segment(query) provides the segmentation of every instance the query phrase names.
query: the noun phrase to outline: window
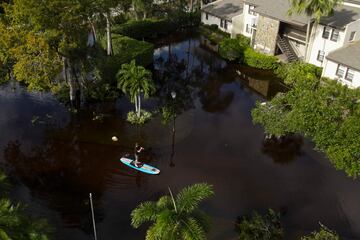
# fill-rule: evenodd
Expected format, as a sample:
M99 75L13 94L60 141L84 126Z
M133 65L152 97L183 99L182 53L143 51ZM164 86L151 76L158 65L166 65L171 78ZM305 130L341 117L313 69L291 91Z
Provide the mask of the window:
M220 27L223 27L223 19L221 19L220 22Z
M357 32L354 31L350 33L349 42L353 41L355 37L355 33Z
M253 18L251 20L251 26L254 28L258 27L256 25L256 20L257 19Z
M336 75L341 78L343 77L345 72L346 68L345 66L339 64L336 72Z
M332 31L331 40L337 42L339 35L339 30L335 29Z
M318 61L323 62L325 53L324 51L319 50L318 52L317 59Z
M257 14L253 11L255 7L256 6L251 6L250 4L248 12L250 15L254 15Z
M349 81L352 81L354 77L355 71L349 68L348 67L345 77L345 79Z
M251 33L251 31L249 25L250 24L246 24L246 31L247 33Z
M331 31L331 28L327 27L324 27L323 31L323 35L321 36L325 39L328 39Z
M205 18L206 16L206 20L208 20L208 14L207 12Z
M224 20L224 29L228 30L227 29L228 24L226 20Z

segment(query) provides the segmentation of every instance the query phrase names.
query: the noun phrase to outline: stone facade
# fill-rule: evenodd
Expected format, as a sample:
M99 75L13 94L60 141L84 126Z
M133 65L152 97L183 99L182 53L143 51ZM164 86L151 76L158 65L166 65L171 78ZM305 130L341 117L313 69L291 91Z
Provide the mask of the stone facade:
M256 31L254 44L254 48L260 52L271 55L275 55L276 43L276 41L279 29L280 23L279 21L269 18L260 15L258 19L257 31Z

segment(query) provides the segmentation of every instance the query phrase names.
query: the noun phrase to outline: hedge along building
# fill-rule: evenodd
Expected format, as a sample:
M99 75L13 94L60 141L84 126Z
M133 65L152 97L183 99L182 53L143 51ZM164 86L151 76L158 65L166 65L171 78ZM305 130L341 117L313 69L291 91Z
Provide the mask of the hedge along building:
M351 43L328 54L325 58L324 63L323 76L326 77L335 79L344 84L350 87L355 88L360 87L360 41L356 41L358 42Z
M345 47L349 44L360 39L360 0L347 0L341 5L334 9L334 14L330 16L321 18L318 24L314 18L310 17L305 14L294 14L289 16L288 12L291 7L289 0L244 0L244 7L243 19L244 25L243 34L251 38L251 42L254 49L266 54L273 55L284 54L288 61L302 60L320 67L325 67L325 60L327 55L336 50ZM337 75L331 73L337 71L331 71L327 68L326 75L324 71L323 75L333 79L340 79ZM331 60L335 62L341 62L341 59L337 60L338 54L333 54ZM329 68L334 65L330 64L326 67ZM357 86L355 83L348 86Z
M244 4L243 0L219 0L208 4L202 7L201 12L201 20L203 24L210 25L217 25L221 30L230 34L233 38L238 34L243 34L243 8Z

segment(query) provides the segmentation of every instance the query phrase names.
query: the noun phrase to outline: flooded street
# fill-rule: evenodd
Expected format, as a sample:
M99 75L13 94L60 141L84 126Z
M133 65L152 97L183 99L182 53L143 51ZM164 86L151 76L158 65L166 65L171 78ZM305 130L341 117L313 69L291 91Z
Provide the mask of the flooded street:
M99 239L105 240L118 239L144 239L146 228L134 229L130 226L130 213L141 201L154 200L167 192L168 185L176 192L185 186L199 182L205 182L214 185L215 196L203 205L203 209L212 217L213 225L209 239L219 240L238 239L233 225L238 216L251 213L254 209L263 213L269 208L280 211L287 239L292 239L318 228L320 222L339 233L345 239L360 239L360 181L349 178L342 172L334 169L323 155L314 151L312 143L298 136L291 136L281 142L264 140L264 130L259 126L252 125L251 111L257 100L263 101L286 89L271 73L227 63L201 43L200 38L195 35L163 41L155 50L153 72L159 88L158 95L144 102L144 109L152 110L165 101L179 103L179 115L166 125L162 123L160 113L142 127L133 126L125 121L126 113L134 107L125 96L114 103L107 103L95 108L86 106L77 114L70 114L67 108L48 93L28 93L24 88L12 83L0 88L0 162L14 185L11 195L13 199L25 202L29 207L29 211L37 216L46 218L54 228L54 240L79 240L92 239L92 228L88 193L93 192L95 212ZM145 161L161 170L160 176L150 176L133 170L118 162L121 156L133 150L136 141L146 148ZM169 98L171 90L177 93L176 99ZM118 136L119 142L111 142L111 136Z

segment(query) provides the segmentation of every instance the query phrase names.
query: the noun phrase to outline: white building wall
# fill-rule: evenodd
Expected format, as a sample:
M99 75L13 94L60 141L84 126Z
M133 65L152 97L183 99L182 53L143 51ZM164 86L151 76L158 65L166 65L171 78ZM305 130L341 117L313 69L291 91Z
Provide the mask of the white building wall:
M257 25L258 18L258 14L255 13L255 15L249 14L249 11L250 5L245 3L244 5L243 14L243 29L242 34L247 37L251 38L252 34L251 30L250 32L245 31L247 30L247 24L250 30L251 28L251 27L254 23Z
M232 29L231 36L234 37L239 34L243 34L244 24L244 18L243 14L236 16L232 18Z
M356 31L355 36L353 41L357 41L360 40L360 19L358 20L353 22L347 25L345 32L345 44L350 43L350 40L349 42L351 32Z
M338 67L338 63L325 59L324 63L324 67L323 71L322 76L325 77L336 80L342 83L343 84L348 86L352 88L356 88L360 87L360 71L354 70L355 72L353 80L351 82L343 78L338 78L340 77L336 76L336 72Z
M207 13L203 12L201 14L201 20L203 24L207 25L211 25L215 24L219 26L217 27L221 30L230 34L232 33L232 30L233 26L231 21L227 20L227 29L224 28L220 26L221 24L221 19L217 17L210 14L206 14ZM207 15L207 19L206 20L206 15Z
M309 53L309 57L308 62L315 65L319 67L323 67L324 65L325 59L321 62L317 60L318 55L318 51L320 50L325 52L325 56L330 52L335 50L343 46L344 45L345 37L345 31L341 30L339 32L339 36L336 42L331 40L331 36L332 32L334 29L331 30L330 35L328 39L326 39L322 37L324 28L324 25L319 24L315 26L314 27L314 36L313 40L310 44Z

